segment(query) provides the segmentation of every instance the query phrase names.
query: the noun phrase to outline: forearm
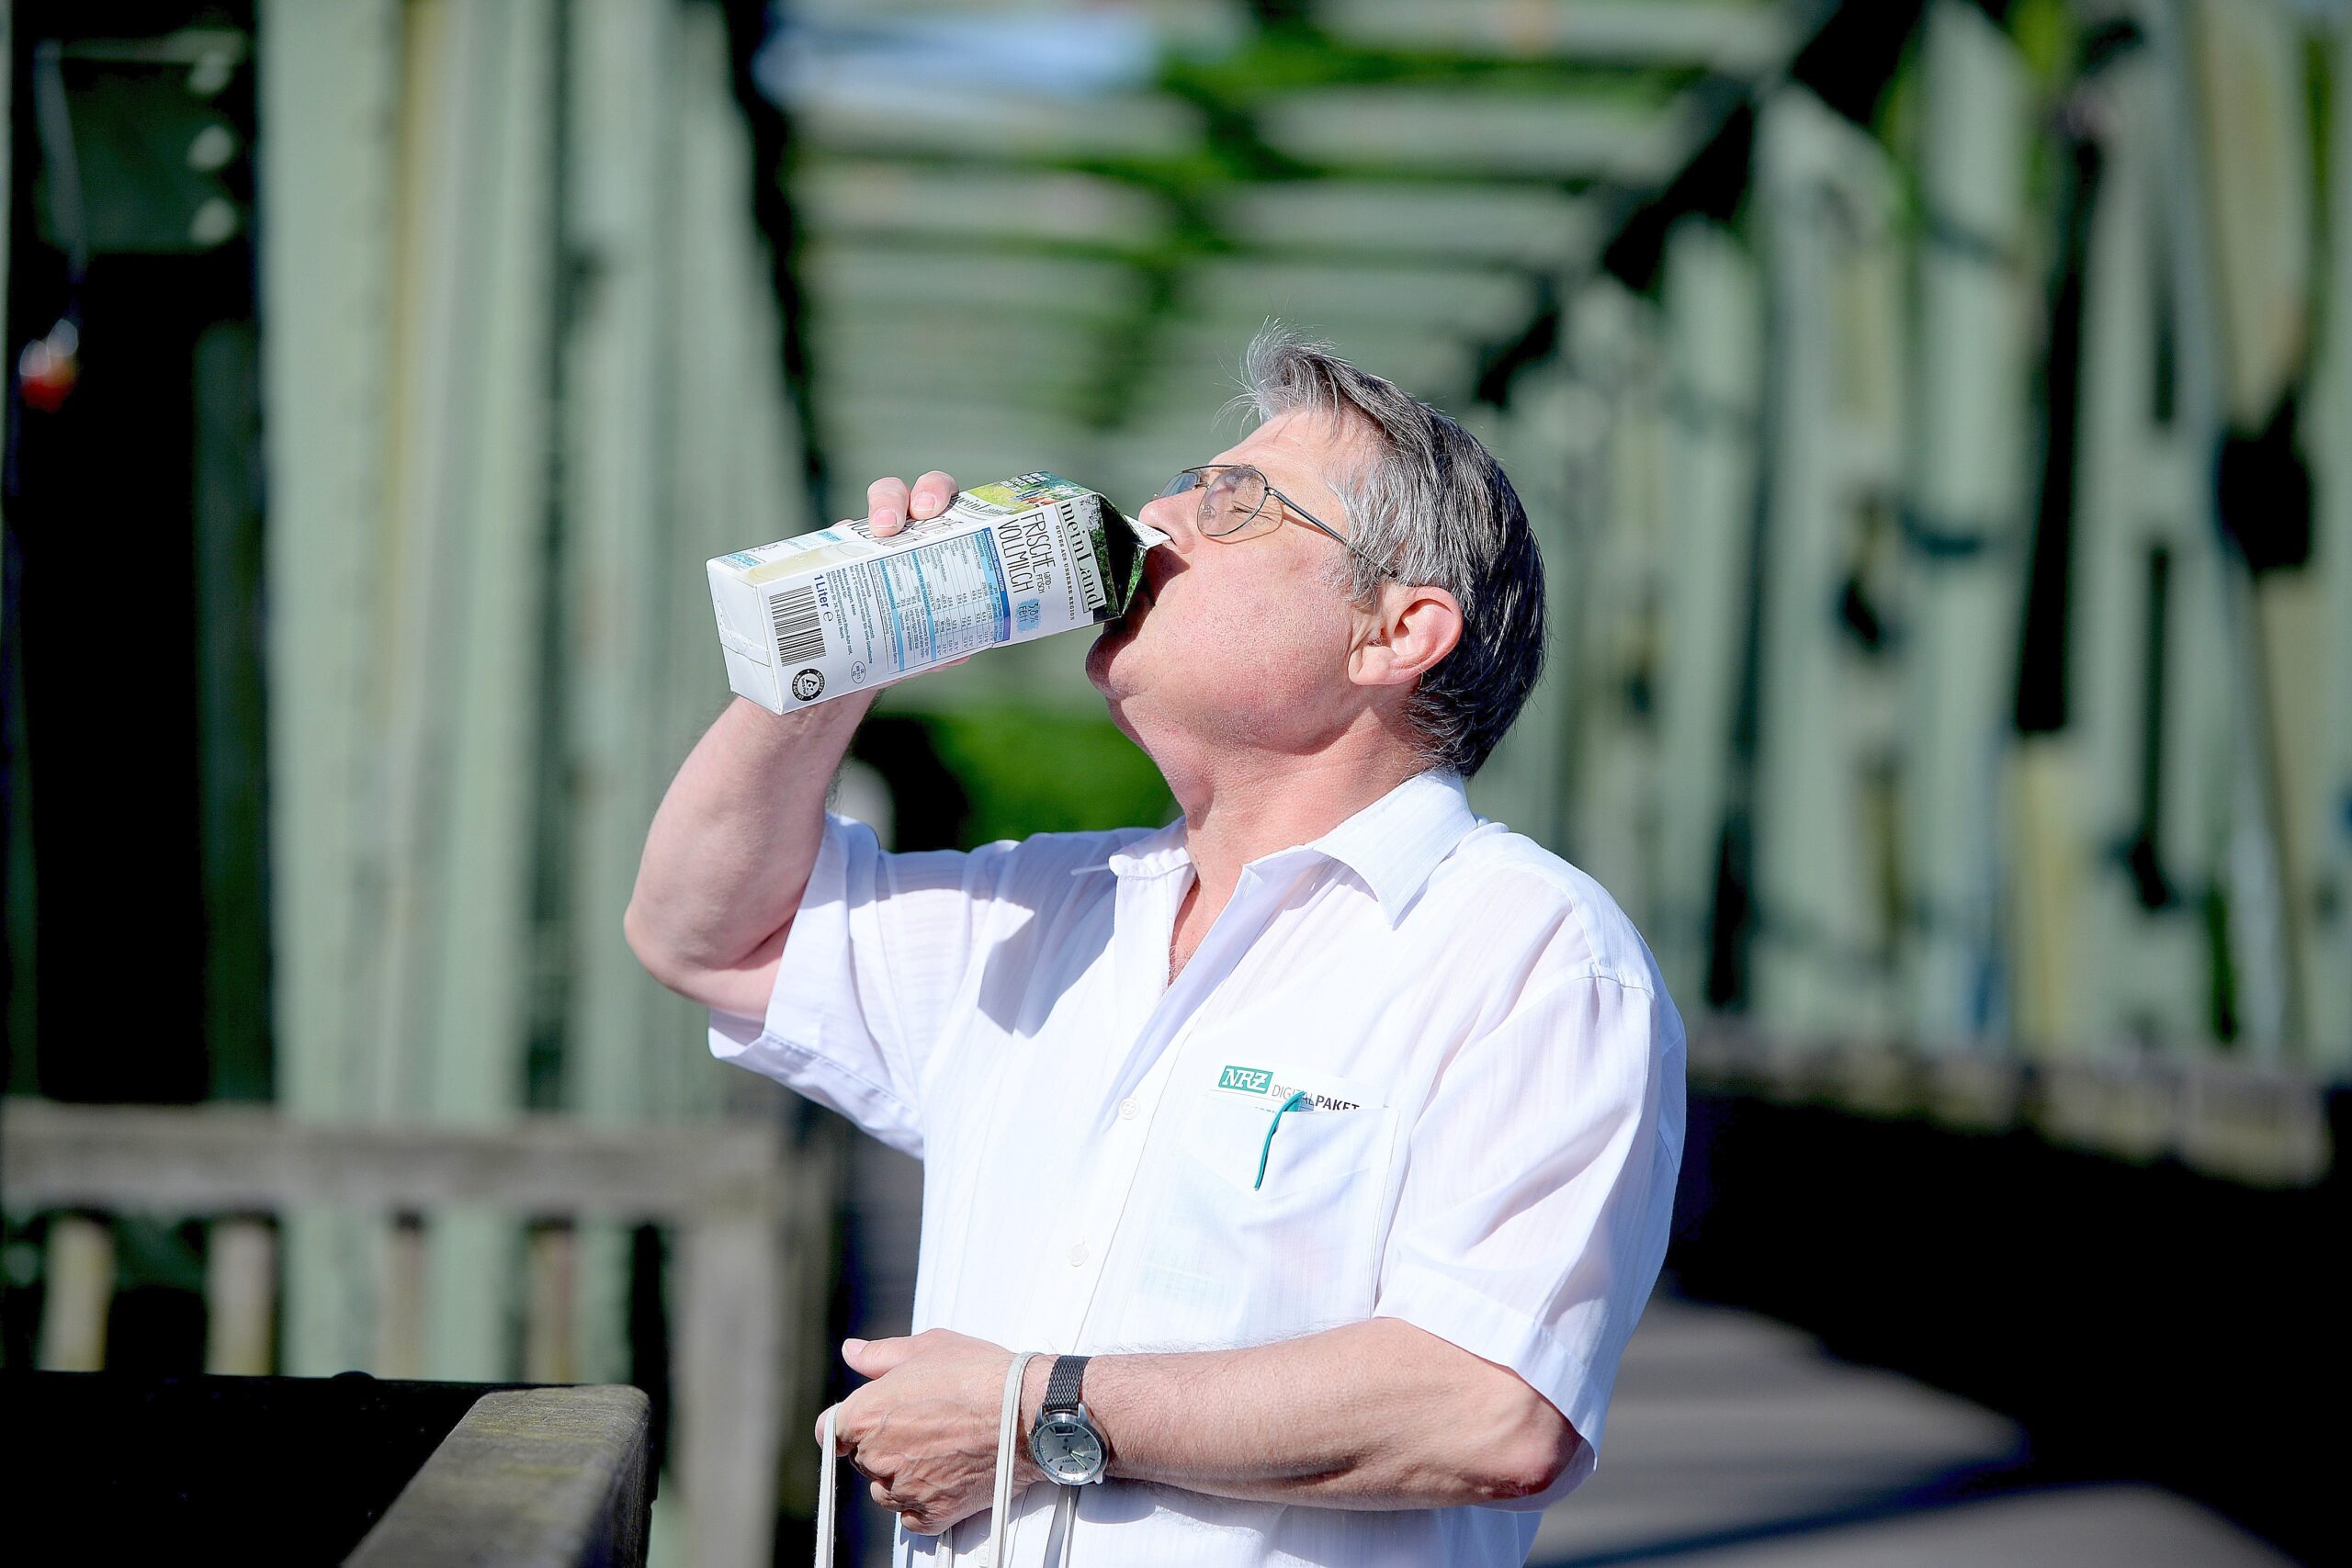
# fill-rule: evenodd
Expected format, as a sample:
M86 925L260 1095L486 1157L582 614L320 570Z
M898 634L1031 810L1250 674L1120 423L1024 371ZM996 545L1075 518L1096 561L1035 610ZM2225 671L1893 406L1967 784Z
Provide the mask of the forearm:
M821 840L824 797L872 695L854 694L780 716L739 698L723 711L681 766L650 828L625 925L631 945L656 977L681 989L690 977L754 963L778 941L797 908Z
M1514 1373L1400 1320L1384 1317L1264 1346L1229 1350L1097 1357L1087 1366L1084 1403L1112 1448L1112 1478L1150 1481L1233 1498L1352 1508L1409 1508L1501 1502L1544 1491L1566 1467L1578 1441L1565 1419ZM1026 1427L1041 1403L1048 1358L1029 1369Z

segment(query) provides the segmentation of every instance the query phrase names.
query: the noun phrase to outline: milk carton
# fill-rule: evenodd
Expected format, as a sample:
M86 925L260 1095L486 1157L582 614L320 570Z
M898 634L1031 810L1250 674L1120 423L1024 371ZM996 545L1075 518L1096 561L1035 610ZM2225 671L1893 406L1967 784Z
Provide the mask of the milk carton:
M893 680L968 653L1107 621L1122 615L1141 580L1144 552L1168 540L1164 534L1125 518L1102 495L1042 471L961 491L944 513L879 540L862 520L711 559L707 569L729 685L734 692L779 714Z

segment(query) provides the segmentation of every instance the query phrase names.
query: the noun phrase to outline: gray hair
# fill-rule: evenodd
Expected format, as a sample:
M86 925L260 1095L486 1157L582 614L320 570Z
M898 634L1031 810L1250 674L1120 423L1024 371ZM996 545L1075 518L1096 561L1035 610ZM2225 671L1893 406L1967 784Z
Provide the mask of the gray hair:
M1244 404L1262 421L1303 408L1360 417L1374 434L1376 457L1363 471L1324 476L1346 508L1349 532L1362 553L1337 552L1334 574L1360 605L1374 604L1383 580L1375 560L1400 582L1444 588L1461 605L1464 631L1453 653L1419 676L1405 713L1426 760L1469 776L1482 765L1518 715L1541 673L1545 642L1544 572L1533 531L1514 489L1491 454L1455 420L1278 322L1269 322L1251 343L1243 360Z

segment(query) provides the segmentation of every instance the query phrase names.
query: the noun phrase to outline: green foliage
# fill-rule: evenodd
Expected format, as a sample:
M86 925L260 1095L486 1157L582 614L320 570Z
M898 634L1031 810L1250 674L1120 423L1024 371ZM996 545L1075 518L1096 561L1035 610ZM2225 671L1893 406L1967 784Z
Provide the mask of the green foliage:
M1173 818L1174 804L1154 763L1106 718L1001 705L922 716L940 759L958 777L970 801L961 835L966 847L1044 831L1095 830L1127 826L1157 826Z
M1245 104L1263 95L1327 86L1396 85L1456 86L1544 96L1567 93L1597 101L1651 107L1661 104L1702 74L1690 69L1629 66L1539 55L1510 57L1460 51L1375 47L1333 39L1308 28L1281 28L1261 30L1230 54L1208 59L1173 57L1163 64L1161 86L1181 96Z
M2079 48L2079 23L2069 0L2020 0L2012 7L2008 18L2009 33L2041 90L2046 95L2057 91L2075 70Z

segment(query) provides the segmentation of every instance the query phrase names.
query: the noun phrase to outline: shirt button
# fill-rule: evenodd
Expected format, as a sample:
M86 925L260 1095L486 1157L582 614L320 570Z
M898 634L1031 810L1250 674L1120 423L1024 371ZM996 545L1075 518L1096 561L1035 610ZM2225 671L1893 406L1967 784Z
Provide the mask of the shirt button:
M1122 1100L1118 1108L1118 1113L1122 1120L1133 1120L1138 1115L1140 1108L1137 1100L1131 1097Z
M1074 1268L1083 1266L1088 1259L1089 1252L1087 1246L1082 1241L1072 1247L1068 1255L1069 1264Z

